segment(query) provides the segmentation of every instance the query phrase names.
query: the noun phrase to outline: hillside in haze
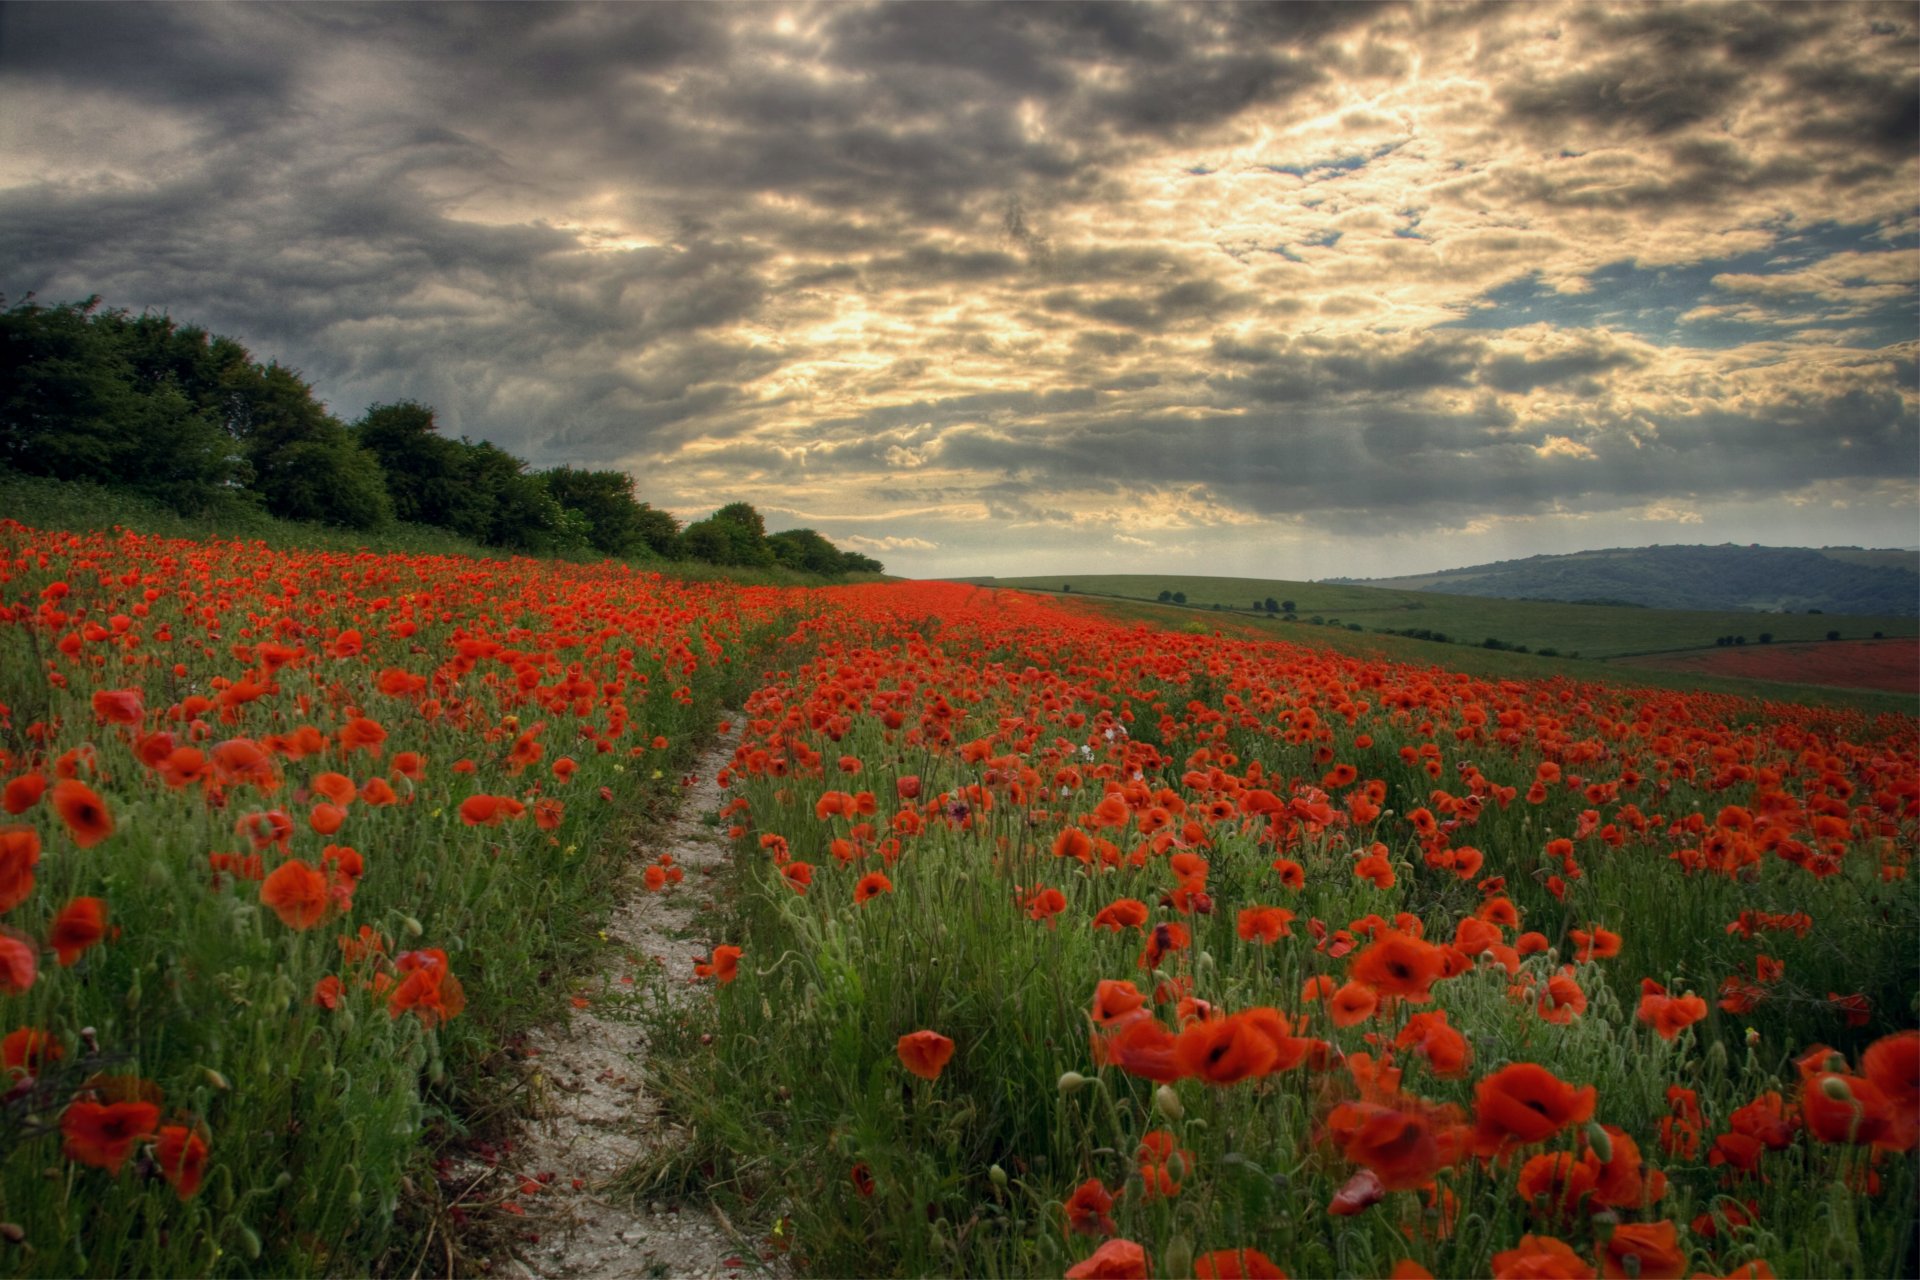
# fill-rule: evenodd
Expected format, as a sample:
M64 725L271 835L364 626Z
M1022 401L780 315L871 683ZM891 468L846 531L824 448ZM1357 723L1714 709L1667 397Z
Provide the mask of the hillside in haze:
M1713 546L1661 546L1605 549L1562 555L1544 555L1404 577L1367 579L1337 578L1327 582L1500 598L1636 604L1653 608L1751 610L1912 616L1920 611L1920 552L1892 550L1781 548L1725 544Z

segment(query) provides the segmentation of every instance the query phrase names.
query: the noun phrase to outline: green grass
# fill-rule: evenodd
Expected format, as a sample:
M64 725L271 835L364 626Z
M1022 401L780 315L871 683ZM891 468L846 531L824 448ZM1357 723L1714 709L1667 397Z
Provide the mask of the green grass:
M1057 592L1070 583L1073 594L1098 595L1153 602L1162 590L1185 593L1187 609L1211 613L1216 603L1249 619L1254 600L1292 600L1301 623L1320 616L1324 623L1359 624L1368 632L1417 628L1444 633L1461 646L1477 646L1490 637L1536 650L1547 647L1591 659L1713 647L1717 636L1743 634L1751 645L1766 631L1778 642L1823 640L1831 629L1848 639L1869 638L1876 630L1887 636L1920 636L1920 618L1755 613L1738 611L1683 611L1509 600L1358 586L1195 575L1067 575L1063 576L965 579L977 584ZM1442 661L1454 666L1451 650Z

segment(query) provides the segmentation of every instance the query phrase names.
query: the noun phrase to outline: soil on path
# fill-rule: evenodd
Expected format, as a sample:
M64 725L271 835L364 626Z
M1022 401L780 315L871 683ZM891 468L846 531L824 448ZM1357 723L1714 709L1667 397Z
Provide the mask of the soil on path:
M663 833L638 845L604 933L607 944L600 974L579 989L568 1025L535 1031L528 1042L532 1119L494 1166L467 1165L449 1178L470 1177L469 1203L513 1204L524 1224L515 1257L504 1266L496 1256L491 1273L568 1280L735 1277L755 1268L756 1253L712 1207L698 1204L628 1203L608 1185L643 1155L676 1138L644 1084L647 1040L636 1001L656 978L673 1000L696 998L692 965L709 954L711 943L694 935L695 914L710 898L712 880L729 857L725 830L713 822L726 797L714 779L730 760L738 735L736 715L698 761L677 813ZM683 870L684 881L649 893L642 874L664 854Z

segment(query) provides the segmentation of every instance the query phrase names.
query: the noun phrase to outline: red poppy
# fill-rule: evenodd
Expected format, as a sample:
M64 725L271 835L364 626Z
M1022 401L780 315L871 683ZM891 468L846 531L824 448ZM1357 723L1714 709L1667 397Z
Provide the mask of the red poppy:
M1107 1035L1094 1035L1092 1042L1092 1051L1096 1064L1111 1064L1132 1075L1168 1084L1188 1074L1178 1058L1179 1037L1152 1016L1140 1016L1121 1020L1116 1031Z
M1404 1099L1394 1105L1363 1101L1343 1102L1328 1115L1327 1133L1346 1158L1371 1170L1385 1190L1411 1189L1427 1185L1438 1171L1456 1163L1464 1152L1466 1136L1464 1118L1455 1107L1434 1107Z
M54 784L52 791L52 804L67 827L74 842L82 848L92 847L112 835L115 827L113 818L101 799L92 789L75 779L62 779Z
M1183 1074L1195 1076L1212 1085L1225 1085L1275 1070L1281 1052L1267 1028L1243 1013L1191 1023L1180 1032L1175 1050L1177 1062Z
M724 944L713 948L710 961L696 962L694 969L696 977L713 977L720 984L731 983L737 976L739 962L744 953L741 947Z
M92 897L81 897L70 901L54 919L48 941L62 967L71 967L84 952L101 941L105 933L106 906L102 900Z
M1282 908L1256 905L1239 911L1236 920L1236 931L1239 937L1245 940L1270 944L1285 936L1289 936L1291 922L1294 918L1294 912Z
M1115 1198L1098 1179L1088 1179L1079 1185L1065 1202L1066 1230L1069 1234L1100 1235L1112 1235L1118 1228L1110 1215Z
M1396 996L1416 1002L1429 1000L1432 983L1442 976L1446 962L1442 949L1404 932L1388 930L1380 933L1373 942L1356 954L1349 965L1349 978L1370 987L1380 996Z
M1686 1275L1687 1253L1679 1246L1676 1228L1672 1222L1661 1221L1650 1223L1624 1223L1616 1227L1600 1252L1601 1274L1609 1280L1622 1280L1628 1276L1638 1280L1678 1280Z
M1465 1077L1472 1056L1470 1046L1461 1032L1449 1025L1447 1012L1441 1010L1412 1015L1393 1042L1395 1048L1412 1048L1420 1056L1426 1059L1435 1076L1444 1079Z
M1200 1256L1195 1261L1195 1280L1288 1280L1287 1274L1260 1251L1248 1248L1235 1250L1216 1250Z
M1493 1255L1492 1270L1495 1280L1593 1280L1597 1272L1564 1242L1551 1236L1523 1235L1516 1248Z
M104 1103L83 1100L71 1103L62 1115L60 1126L64 1141L64 1155L78 1163L107 1169L110 1174L117 1174L138 1143L151 1137L159 1117L159 1106L147 1101L128 1101Z
M1087 1260L1067 1269L1065 1273L1066 1280L1146 1280L1150 1273L1150 1263L1144 1249L1136 1242L1120 1239L1106 1240Z
M30 896L35 884L35 871L41 852L41 842L37 829L25 827L0 829L0 913L10 911Z
M1330 1016L1335 1027L1343 1028L1353 1026L1372 1017L1378 1006L1379 999L1372 989L1361 983L1349 981L1334 992L1328 1003Z
M0 1065L9 1071L35 1076L48 1064L64 1056L64 1047L46 1031L34 1028L19 1028L7 1034L0 1042Z
M200 1190L209 1154L208 1142L200 1132L180 1125L169 1125L161 1127L154 1149L154 1159L166 1181L173 1187L178 1198L183 1201L190 1199Z
M1145 1004L1145 996L1133 982L1124 980L1101 980L1096 987L1091 1018L1099 1025L1110 1026L1139 1013Z
M1475 1150L1482 1155L1502 1154L1516 1146L1541 1142L1573 1124L1583 1124L1592 1117L1598 1094L1593 1086L1576 1089L1536 1063L1514 1063L1479 1081L1475 1087Z
M892 892L894 887L890 879L880 872L872 872L864 876L855 886L854 897L856 904L863 904L879 895Z
M525 811L525 805L512 797L480 793L467 797L461 804L459 810L462 821L469 826L485 825L496 826L505 820L519 818Z
M20 994L31 988L37 977L37 950L27 939L12 931L0 927L0 993Z
M137 725L141 723L144 713L142 692L138 689L100 690L92 694L91 703L96 719L100 722L127 725Z
M8 814L16 816L26 811L39 801L47 786L47 780L43 774L36 772L19 776L9 780L0 796L0 805Z
M388 1008L390 1019L410 1010L416 1013L425 1026L432 1027L461 1013L466 1003L463 987L450 970L448 958L443 950L433 948L406 952L395 958L395 966L405 977L391 992Z
M931 1030L920 1030L901 1036L897 1044L897 1052L902 1065L912 1073L930 1081L938 1079L954 1052L954 1042L947 1037Z
M1127 898L1115 901L1097 913L1092 922L1092 928L1118 932L1126 928L1142 928L1149 916L1148 909L1144 903L1135 899Z
M312 928L324 919L330 906L327 881L322 872L298 858L283 864L268 875L262 884L260 898L288 927L299 930Z
M1619 954L1623 937L1595 923L1590 931L1579 929L1570 930L1569 936L1575 946L1575 960L1579 963L1587 963L1597 959L1613 958Z

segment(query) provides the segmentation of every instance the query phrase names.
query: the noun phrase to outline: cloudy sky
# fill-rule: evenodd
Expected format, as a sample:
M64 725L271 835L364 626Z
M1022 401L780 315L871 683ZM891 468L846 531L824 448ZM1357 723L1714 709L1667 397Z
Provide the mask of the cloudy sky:
M400 397L431 402L448 432L492 440L536 464L625 468L650 502L689 518L744 498L779 528L806 524L909 575L1186 569L1293 578L1409 572L1580 547L1687 542L1919 544L1920 41L1913 4L1297 4L87 5L13 2L0 9L0 292L170 311L299 369L342 418Z

